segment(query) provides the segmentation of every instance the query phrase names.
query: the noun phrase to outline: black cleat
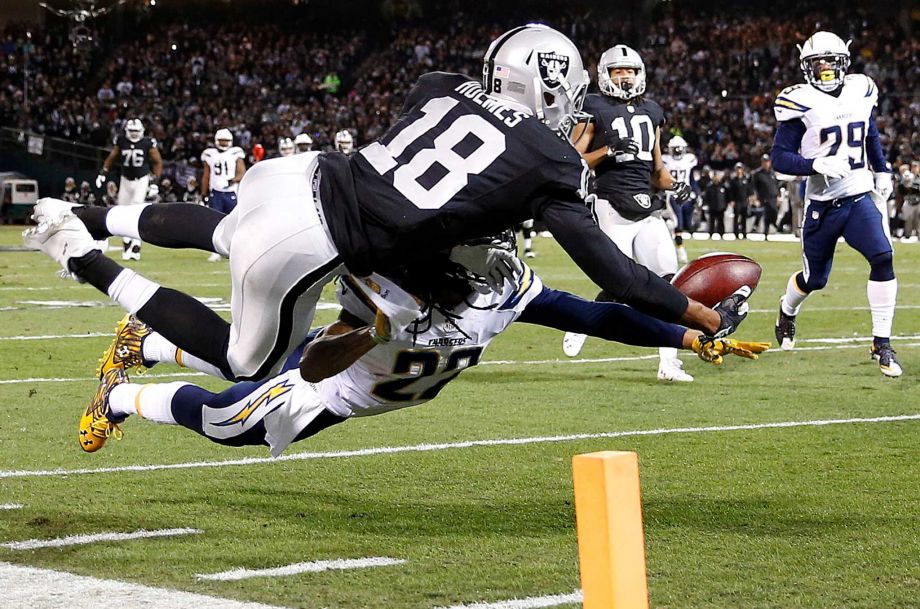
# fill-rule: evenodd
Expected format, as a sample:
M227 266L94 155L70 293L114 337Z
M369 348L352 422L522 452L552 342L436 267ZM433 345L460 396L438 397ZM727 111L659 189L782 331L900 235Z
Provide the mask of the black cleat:
M896 358L896 353L889 342L873 346L870 351L870 357L878 362L881 372L888 377L898 377L902 375L902 369Z
M787 351L793 350L795 345L796 321L796 317L785 314L782 309L782 298L781 298L778 316L775 326L775 336L778 344L782 350Z

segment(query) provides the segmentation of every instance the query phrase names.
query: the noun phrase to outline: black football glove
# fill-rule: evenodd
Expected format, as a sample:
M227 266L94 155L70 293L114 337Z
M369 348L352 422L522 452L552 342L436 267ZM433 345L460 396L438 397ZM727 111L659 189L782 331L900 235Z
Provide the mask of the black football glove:
M689 185L684 182L675 182L671 189L669 191L672 197L674 197L677 201L682 203L689 200L692 196L693 192Z
M719 328L713 338L720 338L732 334L746 317L748 313L749 307L747 302L752 292L751 288L747 286L742 286L731 295L713 308L720 314L721 320Z
M625 138L614 136L609 139L607 144L608 146L607 156L615 156L628 154L633 155L637 155L639 152L639 143L630 138Z

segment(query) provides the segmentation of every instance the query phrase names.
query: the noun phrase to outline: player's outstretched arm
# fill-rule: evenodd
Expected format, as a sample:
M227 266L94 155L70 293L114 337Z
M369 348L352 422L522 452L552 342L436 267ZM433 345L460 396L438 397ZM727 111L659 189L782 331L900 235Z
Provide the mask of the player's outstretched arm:
M373 326L368 324L343 309L338 320L326 328L325 332L308 344L305 348L300 363L301 378L309 382L318 382L345 370L376 346L389 340L389 330L386 318L378 313L377 323Z
M599 286L619 301L630 305L649 315L665 321L678 321L708 334L730 333L736 324L718 312L688 298L669 283L625 256L599 228L585 205L566 201L554 201L543 207L542 218L557 240L580 268Z

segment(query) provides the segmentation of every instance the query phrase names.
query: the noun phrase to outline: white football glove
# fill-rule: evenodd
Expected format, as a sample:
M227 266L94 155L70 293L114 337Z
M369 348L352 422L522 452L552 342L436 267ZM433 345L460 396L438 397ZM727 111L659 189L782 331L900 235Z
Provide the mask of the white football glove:
M874 180L874 191L880 196L883 201L887 201L890 197L893 190L893 177L891 173L885 172L876 172L873 174Z
M835 179L842 178L849 174L851 170L848 157L839 156L831 156L829 157L823 157L815 158L813 162L813 167L814 171L828 178Z
M378 313L375 325L378 335L386 340L402 331L418 318L420 314L420 306L413 296L403 290L393 282L379 275L375 274L368 277L354 277L354 282L375 305Z
M490 288L497 293L501 291L505 280L514 283L515 277L523 272L523 265L514 253L506 249L486 244L480 245L458 245L451 250L450 260L459 264L471 272L482 277Z

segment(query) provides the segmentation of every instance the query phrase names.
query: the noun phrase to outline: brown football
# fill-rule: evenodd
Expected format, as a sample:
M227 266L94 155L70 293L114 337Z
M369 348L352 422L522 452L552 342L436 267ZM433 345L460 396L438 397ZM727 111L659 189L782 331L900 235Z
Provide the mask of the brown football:
M721 252L708 254L694 260L679 270L672 280L673 285L689 297L709 307L714 306L743 286L748 286L753 292L761 278L762 268L756 261L739 254Z

